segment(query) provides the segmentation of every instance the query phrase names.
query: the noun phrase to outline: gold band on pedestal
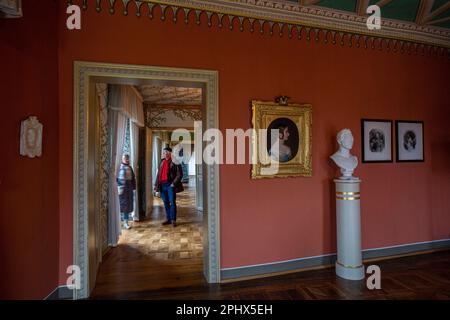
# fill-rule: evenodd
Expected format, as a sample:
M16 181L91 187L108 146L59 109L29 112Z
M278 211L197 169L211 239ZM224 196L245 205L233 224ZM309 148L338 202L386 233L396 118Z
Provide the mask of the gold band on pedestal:
M339 200L352 201L361 199L360 198L360 192L336 192L336 199Z
M336 261L336 265L337 264L345 268L357 269L363 267L363 265L362 264L358 266L349 265L345 265L341 263L338 261Z

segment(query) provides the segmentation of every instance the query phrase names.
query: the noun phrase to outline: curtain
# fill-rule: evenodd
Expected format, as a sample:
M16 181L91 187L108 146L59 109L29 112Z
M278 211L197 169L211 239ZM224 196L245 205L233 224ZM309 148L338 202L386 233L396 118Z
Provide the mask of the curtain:
M152 160L152 186L155 184L157 176L157 172L159 168L159 164L161 159L161 152L160 154L161 144L160 140L155 134L153 137L153 141Z
M118 241L121 234L120 217L120 209L119 198L116 180L119 168L121 163L122 153L124 143L127 118L121 113L116 110L111 110L111 150L112 148L110 173L109 194L110 194L109 201L109 244L112 246L117 246Z
M139 172L139 165L138 167L139 159L139 127L133 122L130 123L131 147L131 165L135 173L136 179L137 181L140 177ZM139 214L138 183L136 183L136 187L134 201L134 210L132 214L133 220L139 220Z
M113 246L117 245L119 237L121 233L120 222L120 207L116 179L121 161L125 139L127 122L130 121L131 141L131 164L135 173L136 177L139 177L138 159L139 155L139 131L138 127L144 127L144 120L143 101L141 96L137 90L132 86L126 85L108 85L108 106L110 110L111 118L111 156L109 202L110 213L109 218L109 244ZM139 214L138 197L138 193L136 189L135 200L135 212L133 212L133 218L138 218Z
M121 85L111 85L111 101L114 102L110 104L111 109L118 111L122 113L134 123L135 123L140 127L144 127L145 123L144 116L143 104L143 100L141 96L137 90L133 86Z

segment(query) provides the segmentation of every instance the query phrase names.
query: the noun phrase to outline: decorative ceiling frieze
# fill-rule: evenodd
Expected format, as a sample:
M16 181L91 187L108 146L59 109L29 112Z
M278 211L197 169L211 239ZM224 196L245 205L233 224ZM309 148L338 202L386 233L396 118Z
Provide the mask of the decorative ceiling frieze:
M93 0L97 11L108 10L112 15L119 9L125 15L133 13L140 18L146 11L148 18L155 19L158 12L162 21L168 20L168 16L175 23L182 19L185 23L189 23L189 16L193 15L195 23L200 25L205 17L209 28L215 25L220 28L228 27L232 31L236 24L241 32L245 30L252 32L289 37L295 39L360 47L406 53L434 55L450 55L450 29L441 28L425 23L432 13L436 16L436 10L432 12L430 6L425 6L422 2L416 17L419 21L404 21L381 18L381 30L369 30L366 24L367 16L362 14L370 1L357 0L356 12L336 10L314 5L318 2L292 1L244 0L97 0ZM82 0L83 9L87 9L90 0ZM381 0L380 5L389 5ZM69 4L76 1L68 0ZM119 2L123 5L119 8Z
M150 128L169 127L194 127L194 121L202 121L202 112L201 105L197 108L182 106L168 106L162 105L144 104L145 119L146 126Z
M184 105L202 105L202 88L191 88L170 86L152 85L142 85L137 88L143 98L143 101L148 104L156 104L163 105L161 104Z

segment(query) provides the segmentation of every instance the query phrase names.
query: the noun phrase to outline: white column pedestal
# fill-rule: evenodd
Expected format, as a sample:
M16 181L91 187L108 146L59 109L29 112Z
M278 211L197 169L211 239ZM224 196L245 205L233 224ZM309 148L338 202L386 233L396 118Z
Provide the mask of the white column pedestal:
M337 235L337 260L335 266L337 275L342 278L350 280L361 280L365 278L365 271L362 263L361 240L360 205L360 184L361 180L357 179L353 180L335 179L336 191L336 213Z

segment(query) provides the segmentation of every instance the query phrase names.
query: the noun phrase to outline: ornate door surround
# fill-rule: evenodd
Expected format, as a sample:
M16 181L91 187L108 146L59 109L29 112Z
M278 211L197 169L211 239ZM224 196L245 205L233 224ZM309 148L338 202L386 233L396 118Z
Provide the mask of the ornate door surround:
M218 71L144 66L74 61L74 125L73 140L74 144L73 169L73 264L79 266L81 273L81 288L73 290L73 299L83 299L89 297L89 274L88 221L89 200L88 187L88 176L95 164L89 161L89 122L92 115L89 105L89 97L90 85L95 78L123 79L126 83L134 79L145 80L188 81L203 84L206 89L206 109L203 120L205 129L219 128L218 97ZM220 283L220 217L219 188L219 165L205 165L206 182L206 212L204 216L206 220L204 233L207 237L204 242L204 273L206 280L210 283Z

